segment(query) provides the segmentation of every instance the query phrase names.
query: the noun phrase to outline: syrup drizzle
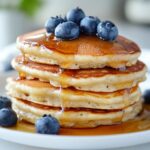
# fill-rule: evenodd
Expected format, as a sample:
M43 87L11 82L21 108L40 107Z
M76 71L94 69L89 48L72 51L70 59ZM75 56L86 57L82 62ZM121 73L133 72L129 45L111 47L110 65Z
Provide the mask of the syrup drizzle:
M56 112L56 116L58 116L55 118L60 118L63 113L65 108L64 109L63 100L62 93L61 95L62 89L60 85L58 92L57 90L59 96L60 104L60 108L61 106L60 112L59 110L57 114Z
M58 119L59 118L59 116L60 118L63 113L65 109L64 104L64 100L62 94L61 94L63 89L62 88L60 84L59 87L58 93L60 101L61 106L60 104L61 109L57 114ZM61 74L63 74L61 73L65 70L60 68L59 69L59 70L57 74L55 75L59 76ZM61 80L60 78L59 80ZM59 83L60 83L60 82L59 81Z
M77 39L70 41L65 41L59 40L54 37L54 35L47 35L45 30L40 30L18 37L18 42L20 43L27 44L33 46L44 46L44 47L53 51L56 51L67 55L68 54L88 55L98 56L103 55L110 54L130 54L140 52L140 50L138 46L132 41L125 38L121 36L118 36L116 40L112 42L103 41L95 36L91 36L79 35L81 36Z
M129 89L125 89L124 92L123 98L124 104L129 105L129 100L128 102L129 96L131 93L131 88L127 88Z

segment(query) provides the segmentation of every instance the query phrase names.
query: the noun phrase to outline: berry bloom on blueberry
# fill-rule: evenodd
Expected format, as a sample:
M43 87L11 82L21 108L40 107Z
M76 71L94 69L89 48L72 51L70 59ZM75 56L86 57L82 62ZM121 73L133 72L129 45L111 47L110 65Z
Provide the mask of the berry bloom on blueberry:
M61 39L72 40L78 38L80 33L79 28L77 24L71 21L67 21L67 22L62 23L57 26L55 30L55 35L56 37Z
M82 20L85 16L85 14L82 9L81 9L77 7L78 8L72 9L67 13L66 17L68 21L70 21L74 22L78 24L80 24L81 18Z
M56 16L57 17L52 17L47 20L45 24L45 26L47 33L54 33L56 26L61 23L64 22L64 19L60 17Z
M0 109L5 108L11 108L11 103L10 99L9 99L6 97L0 96Z
M60 129L60 125L56 118L55 118L50 115L44 115L43 117L37 120L35 124L36 130L37 133L44 134L58 134Z
M96 35L97 28L98 22L99 24L99 20L96 18L92 16L88 16L84 18L83 18L80 23L80 27L81 31L82 32L87 35Z
M118 30L114 23L113 23L110 21L103 21L105 22L100 22L97 27L97 35L100 39L104 40L111 41L115 40L118 35Z
M16 125L17 121L17 116L15 112L10 108L4 108L0 109L0 126L6 127L10 127Z

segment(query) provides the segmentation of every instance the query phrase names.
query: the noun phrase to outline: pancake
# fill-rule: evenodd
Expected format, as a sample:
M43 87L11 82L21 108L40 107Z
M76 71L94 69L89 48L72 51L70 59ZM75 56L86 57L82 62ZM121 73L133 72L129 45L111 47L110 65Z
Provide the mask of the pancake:
M130 89L126 89L114 92L107 93L103 92L88 92L84 91L76 90L73 88L68 88L64 89L56 88L51 85L48 83L41 82L37 80L16 80L9 78L8 81L7 90L9 95L20 99L25 99L29 101L35 102L46 106L60 107L67 108L78 108L82 107L82 108L103 109L122 109L130 105L131 105L140 100L141 96L141 92L137 86Z
M113 41L104 41L95 36L80 35L78 39L67 41L58 39L52 34L48 35L44 29L20 36L17 39L17 47L22 52L22 56L16 57L12 62L13 67L18 71L19 75L18 79L9 78L6 89L8 94L12 100L12 106L19 118L26 121L34 124L36 120L45 114L49 114L58 119L61 127L82 128L89 128L96 127L100 125L111 125L120 123L135 118L142 110L142 96L138 84L145 79L146 67L144 63L138 60L141 51L136 43L120 35Z
M53 35L47 35L45 30L43 29L44 30L39 30L34 32L23 35L17 38L17 45L18 49L22 51L23 55L24 55L34 61L46 64L54 64L58 65L62 68L70 69L89 68L102 68L106 66L117 68L134 65L136 63L139 56L141 52L139 46L138 48L137 44L130 40L122 36L118 36L116 40L111 42L105 41L102 40L95 36L90 36L82 35L77 39L70 41L64 41L56 39Z
M74 88L86 91L105 92L111 92L122 89L129 88L136 86L139 82L141 82L145 80L146 68L145 64L139 61L134 65L129 67L119 69L115 69L108 67L103 68L99 69L85 69L75 70L61 69L59 66L55 65L51 65L36 63L30 60L23 61L23 56L18 56L13 60L12 65L20 74L21 77L29 79L38 79L42 81L49 82L54 86L57 87L67 88L68 87L74 87Z
M99 110L81 109L72 109L62 110L57 108L49 107L44 107L44 106L40 104L32 103L26 100L16 99L17 98L12 98L13 106L13 108L17 113L20 119L24 120L31 123L35 123L36 120L45 114L49 114L58 119L59 123L60 123L61 127L82 128L89 128L96 127L100 125L109 125L116 124L132 119L138 114L139 114L142 109L142 102L140 101L128 107L121 110L117 110L117 111L112 110L108 111L108 110L103 111Z

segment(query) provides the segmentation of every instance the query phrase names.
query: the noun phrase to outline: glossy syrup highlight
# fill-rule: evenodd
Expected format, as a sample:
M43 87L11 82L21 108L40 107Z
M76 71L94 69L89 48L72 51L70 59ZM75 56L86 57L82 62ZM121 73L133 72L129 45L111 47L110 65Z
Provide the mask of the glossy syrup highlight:
M52 35L47 35L45 30L41 30L34 32L18 37L18 42L32 46L40 46L44 48L44 47L52 51L55 51L64 54L68 55L72 54L73 55L85 55L100 56L110 54L108 55L121 54L132 54L136 53L141 51L140 50L139 48L134 42L129 40L124 37L120 36L118 36L116 40L112 42L110 42L102 40L95 36L90 36L82 35L77 39L69 41L65 41L57 39L51 34Z

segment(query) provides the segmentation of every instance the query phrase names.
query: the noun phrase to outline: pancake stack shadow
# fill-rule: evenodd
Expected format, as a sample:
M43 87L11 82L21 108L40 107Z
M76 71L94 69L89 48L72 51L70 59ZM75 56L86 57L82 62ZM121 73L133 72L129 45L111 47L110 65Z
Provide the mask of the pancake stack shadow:
M48 37L43 29L35 32L18 37L17 42L17 47L23 53L12 60L12 65L19 73L18 78L9 78L8 83L6 88L8 93L12 100L14 110L16 111L20 119L21 119L34 124L37 119L45 114L49 114L57 118L62 127L83 128L90 128L102 125L111 125L121 123L135 118L142 111L142 102L141 93L139 87L139 83L145 80L146 68L145 64L137 59L141 52L138 46L132 41L120 36L113 42L104 41L92 36L82 36L75 40L71 41L57 41L52 35Z

